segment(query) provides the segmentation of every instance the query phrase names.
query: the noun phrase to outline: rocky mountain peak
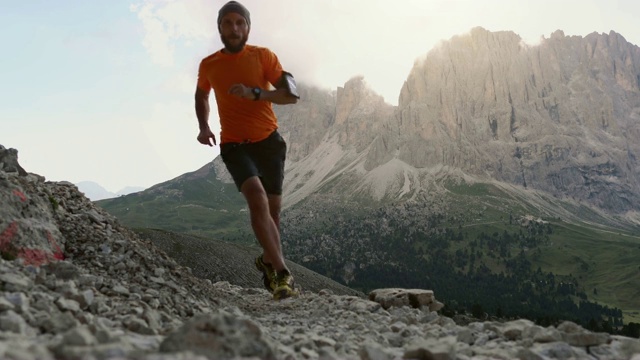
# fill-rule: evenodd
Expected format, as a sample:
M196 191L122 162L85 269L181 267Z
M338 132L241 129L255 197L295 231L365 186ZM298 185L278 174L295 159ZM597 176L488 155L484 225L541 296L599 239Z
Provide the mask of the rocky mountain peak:
M640 100L640 49L615 33L567 37L561 30L556 32L536 46L526 46L514 32L491 32L476 27L468 34L457 36L433 49L422 62L416 63L402 89L398 108L401 123L400 132L405 135L399 158L415 167L452 166L471 174L547 191L560 196L574 196L611 210L624 211L637 207L640 187L637 159L640 154L639 134Z
M558 29L551 34L550 38L553 39L557 39L561 40L565 38L565 34L563 30Z
M386 103L383 97L371 89L362 76L358 76L351 79L345 83L344 87L339 87L337 91L335 115L335 125L332 132L338 135L338 141L341 145L354 148L359 152L363 150L367 146L378 136L382 129L388 122L394 110L394 107Z
M586 36L566 36L562 30L556 31L536 45L528 45L513 31L492 32L480 27L476 27L437 46L415 64L401 90L397 108L387 104L368 87L364 78L354 77L333 93L313 90L294 107L276 107L282 130L290 145L289 159L298 164L292 168L291 188L304 189L304 194L295 194L290 199L294 203L324 184L329 174L336 179L341 172L357 170L358 194L363 188L362 182L375 184L375 198L385 197L387 192L410 194L428 185L421 181L404 181L421 172L431 173L440 169L468 175L482 181L498 181L526 189L541 190L561 198L577 200L613 213L639 210L640 194L640 49L613 31L607 34L592 33ZM317 171L320 159L323 171Z
M20 175L25 176L27 175L26 171L22 168L18 162L18 150L11 148L6 148L0 144L0 170L9 173L16 172Z
M371 114L380 104L384 102L383 98L372 90L365 81L363 76L353 78L346 82L344 86L337 89L336 108L336 125L341 125L355 116L366 114Z

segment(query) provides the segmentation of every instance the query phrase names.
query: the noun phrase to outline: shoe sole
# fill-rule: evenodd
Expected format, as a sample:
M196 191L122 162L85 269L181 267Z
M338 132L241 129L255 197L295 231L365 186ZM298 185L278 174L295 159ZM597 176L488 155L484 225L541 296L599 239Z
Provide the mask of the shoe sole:
M285 290L282 290L278 291L274 291L274 297L273 295L274 300L282 300L288 298L296 297L299 295L298 293L294 291Z
M276 288L273 293L273 299L276 300L281 300L286 298L295 297L299 296L299 292L294 289L287 286L288 287L280 288Z

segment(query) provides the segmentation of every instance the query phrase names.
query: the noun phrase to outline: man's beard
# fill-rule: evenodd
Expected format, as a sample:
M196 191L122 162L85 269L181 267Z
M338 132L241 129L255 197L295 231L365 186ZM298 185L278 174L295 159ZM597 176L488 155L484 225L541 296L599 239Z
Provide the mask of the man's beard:
M237 45L232 45L227 38L222 35L221 36L221 40L223 43L227 52L232 53L238 53L243 50L244 47L248 39L248 36L246 36L242 37L241 42Z

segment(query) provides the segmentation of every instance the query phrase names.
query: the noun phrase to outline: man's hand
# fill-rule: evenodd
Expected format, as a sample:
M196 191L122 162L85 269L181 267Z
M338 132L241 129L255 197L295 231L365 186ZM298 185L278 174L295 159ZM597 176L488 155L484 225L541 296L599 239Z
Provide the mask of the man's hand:
M216 140L215 136L210 129L208 127L204 129L201 129L197 139L201 144L206 145L212 146L216 145Z
M248 87L243 84L233 84L228 91L229 94L240 97L245 99L252 100L254 99L254 95L252 91L252 88Z

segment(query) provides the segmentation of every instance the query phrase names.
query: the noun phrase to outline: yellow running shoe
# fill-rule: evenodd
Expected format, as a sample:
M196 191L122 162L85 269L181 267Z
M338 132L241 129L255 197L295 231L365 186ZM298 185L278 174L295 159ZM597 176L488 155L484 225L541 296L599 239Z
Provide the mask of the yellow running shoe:
M264 263L262 254L255 259L255 264L257 269L263 274L262 278L264 286L268 291L272 293L277 286L276 279L276 272L270 264Z
M276 281L277 287L273 291L273 296L274 300L279 300L291 297L298 296L299 294L295 289L295 284L294 279L288 269L285 269L276 273Z

